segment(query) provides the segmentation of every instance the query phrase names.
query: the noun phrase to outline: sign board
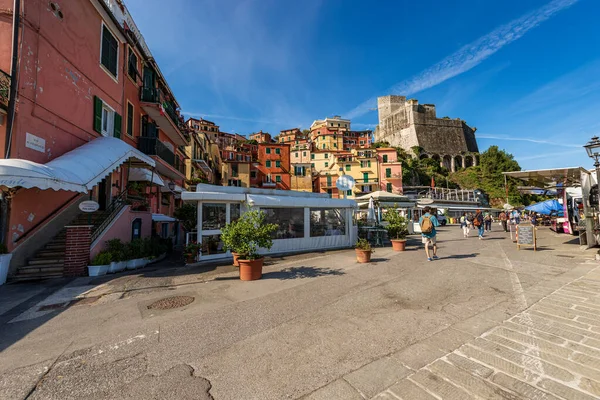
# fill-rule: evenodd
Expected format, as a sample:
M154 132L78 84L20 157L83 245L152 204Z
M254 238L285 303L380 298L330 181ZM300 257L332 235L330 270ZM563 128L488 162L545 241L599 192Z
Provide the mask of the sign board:
M355 182L354 178L348 175L341 175L336 181L336 186L339 190L344 191L350 190L355 186Z
M519 250L521 245L530 245L534 247L534 251L536 251L537 244L536 231L535 227L531 225L527 224L518 224L516 234L517 242L517 246Z
M99 208L99 204L96 202L91 200L87 200L79 204L79 208L81 211L89 213L97 211Z
M26 147L43 153L45 152L45 139L39 137L32 134L28 132L26 132L26 144L25 142Z
M427 198L422 198L417 200L419 204L433 204L435 200Z

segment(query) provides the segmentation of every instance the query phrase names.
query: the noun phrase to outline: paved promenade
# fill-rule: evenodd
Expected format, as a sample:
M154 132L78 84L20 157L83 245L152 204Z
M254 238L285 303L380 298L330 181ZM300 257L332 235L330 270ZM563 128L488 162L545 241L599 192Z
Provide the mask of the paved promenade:
M120 275L52 282L44 285L11 285L0 287L0 398L5 399L245 399L495 399L591 399L600 397L600 291L600 264L592 259L594 251L581 251L578 245L565 243L574 238L541 230L538 252L526 247L519 252L504 232L493 231L485 241L463 237L457 227L440 229L440 260L428 262L416 240L409 244L407 252L397 253L388 248L377 248L371 264L356 264L353 250L306 254L268 260L262 281L239 282L235 267L184 267L170 263ZM180 308L161 310L148 308L153 302L177 295L193 301Z

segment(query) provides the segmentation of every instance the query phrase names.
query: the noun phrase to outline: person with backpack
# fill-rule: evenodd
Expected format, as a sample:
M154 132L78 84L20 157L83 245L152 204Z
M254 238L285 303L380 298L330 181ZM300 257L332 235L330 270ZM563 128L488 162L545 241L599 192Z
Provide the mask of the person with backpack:
M460 225L463 231L463 235L466 239L469 235L470 230L469 226L469 223L467 219L467 214L465 211L462 216L460 218Z
M484 217L484 223L486 232L487 231L491 231L491 228L493 220L491 213L487 212Z
M421 229L422 237L422 242L425 246L425 250L427 258L427 261L431 261L434 259L438 259L437 252L437 246L436 237L437 233L435 228L440 225L437 219L434 215L430 214L431 209L428 205L424 209L424 213L419 220L419 224ZM429 250L429 244L432 244L433 254L431 257Z
M473 219L473 224L478 230L478 235L480 240L484 239L483 238L484 232L484 218L482 212L478 209Z

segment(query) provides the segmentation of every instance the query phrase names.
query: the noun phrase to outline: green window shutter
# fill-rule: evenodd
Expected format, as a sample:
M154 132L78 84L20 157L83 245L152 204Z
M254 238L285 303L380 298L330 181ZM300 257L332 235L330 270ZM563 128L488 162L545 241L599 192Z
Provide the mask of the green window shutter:
M280 148L276 148L275 151L276 154L280 154L281 150Z
M266 167L269 168L271 167L271 161L267 160L266 163Z
M391 194L392 190L392 185L391 183L387 183L386 188L388 193L389 191Z
M328 162L325 162L325 167L328 167Z
M388 155L383 155L383 162L386 163L388 162Z
M266 148L266 154L270 154L271 152L271 148Z
M346 170L347 171L351 171L351 166L352 165L348 164L345 166Z
M347 196L352 196L352 190L347 190Z
M281 176L277 175L276 178L276 182L281 182Z
M98 97L94 95L94 114L93 127L95 132L101 133L102 131L102 108L103 104L102 100Z
M281 162L280 161L276 161L276 167L280 167L281 166Z
M115 113L114 116L114 137L119 138L121 138L122 120L122 116L117 113Z
M315 154L311 154L311 160L314 160L315 158Z
M391 177L391 168L387 168L386 171L386 177L389 177L387 178Z
M368 165L369 169L371 166L371 162L372 161L368 160Z

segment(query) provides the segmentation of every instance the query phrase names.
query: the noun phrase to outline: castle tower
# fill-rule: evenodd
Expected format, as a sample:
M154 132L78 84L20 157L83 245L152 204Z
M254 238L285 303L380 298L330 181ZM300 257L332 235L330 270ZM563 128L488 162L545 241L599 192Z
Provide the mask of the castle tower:
M386 96L378 97L377 101L378 103L378 107L379 121L383 120L394 113L402 107L404 107L406 100L406 96L391 95Z

